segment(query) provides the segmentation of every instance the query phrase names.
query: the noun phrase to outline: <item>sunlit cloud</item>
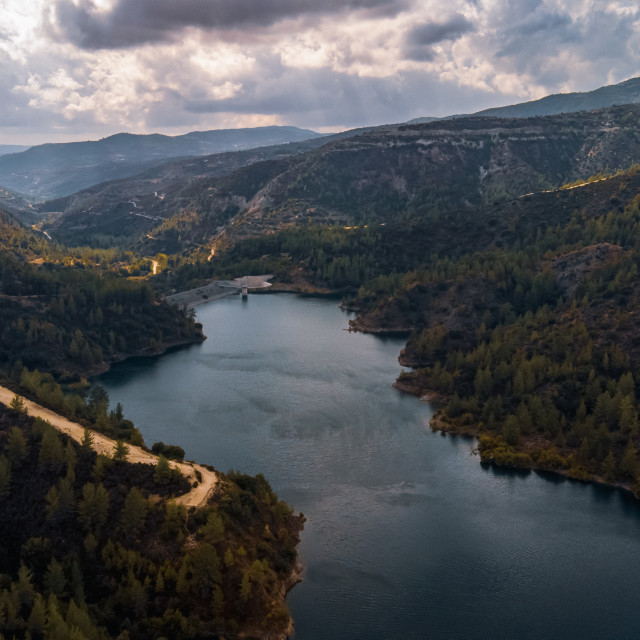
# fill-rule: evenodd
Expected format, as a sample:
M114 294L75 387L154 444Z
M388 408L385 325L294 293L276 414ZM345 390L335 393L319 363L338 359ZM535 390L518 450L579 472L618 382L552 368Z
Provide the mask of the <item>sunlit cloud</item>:
M404 120L421 115L441 116L542 97L546 93L592 89L637 75L640 68L640 10L636 1L554 0L357 0L181 0L4 0L0 40L0 142L26 143L93 138L120 131L181 133L194 129L285 123L326 130Z

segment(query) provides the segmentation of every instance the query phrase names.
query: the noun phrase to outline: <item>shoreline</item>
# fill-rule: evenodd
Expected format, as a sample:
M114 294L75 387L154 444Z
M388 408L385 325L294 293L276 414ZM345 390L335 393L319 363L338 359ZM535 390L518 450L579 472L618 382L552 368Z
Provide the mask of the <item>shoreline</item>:
M457 425L452 425L443 419L442 410L436 407L442 404L446 398L443 394L433 391L425 391L417 385L397 380L392 385L397 391L417 396L420 401L430 404L436 409L429 422L429 426L433 433L439 432L443 435L453 435L476 438L476 444L481 434L477 429L470 428L462 428ZM479 456L479 463L515 473L534 472L542 476L549 475L571 481L599 486L629 494L636 500L640 500L632 490L630 484L608 482L600 475L589 475L583 478L570 476L568 470L558 469L548 469L535 465L517 467L499 464L493 460L483 460L477 445L473 453Z

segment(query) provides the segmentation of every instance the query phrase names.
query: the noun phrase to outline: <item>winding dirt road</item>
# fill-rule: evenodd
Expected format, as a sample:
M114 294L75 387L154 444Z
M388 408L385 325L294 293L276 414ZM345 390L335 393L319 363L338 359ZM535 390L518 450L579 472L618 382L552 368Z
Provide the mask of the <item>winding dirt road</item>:
M188 508L192 506L198 508L205 505L212 493L217 481L216 474L203 466L187 462L181 463L169 461L170 466L178 469L189 480L192 486L197 480L196 471L201 474L202 481L198 481L198 486L191 489L187 494L176 498L176 502L184 505ZM23 398L28 415L41 418L49 423L61 432L69 436L79 443L83 440L84 427L67 419L60 415L32 401ZM93 438L93 447L96 452L111 457L117 443L106 436L95 431L91 431ZM126 445L130 448L126 461L133 463L155 464L159 461L157 456L133 445ZM0 386L0 402L8 406L16 394L5 387Z

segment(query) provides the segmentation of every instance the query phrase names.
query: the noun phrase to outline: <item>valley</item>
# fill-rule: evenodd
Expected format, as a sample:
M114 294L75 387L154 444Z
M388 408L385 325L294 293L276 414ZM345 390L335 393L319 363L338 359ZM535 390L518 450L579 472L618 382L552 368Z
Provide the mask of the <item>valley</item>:
M5 513L6 551L0 551L0 633L48 637L47 624L57 624L62 638L82 626L84 637L195 637L320 638L326 621L336 637L380 638L427 628L433 637L471 637L477 621L495 637L515 637L524 614L513 600L504 617L477 593L525 595L528 562L517 554L522 531L545 525L557 528L549 553L579 560L593 541L590 531L602 518L613 523L597 544L618 554L608 566L585 571L593 584L601 581L622 628L635 629L635 621L624 615L633 587L619 593L613 584L622 556L636 557L637 498L640 493L640 285L640 104L610 102L620 95L635 95L635 81L592 95L566 95L467 116L366 127L329 135L292 127L210 131L172 137L121 134L92 143L41 146L0 157L0 500ZM525 637L561 638L583 599L595 613L603 593L587 589L573 602L555 570L544 564L533 572L534 618L543 609L550 575L570 614L554 613L545 629L529 617ZM467 577L469 610L456 620L457 573ZM564 535L567 512L585 528L579 537ZM583 632L605 627L596 613L584 616ZM541 558L540 536L527 536L532 558ZM529 505L543 496L550 512L531 513ZM596 110L564 111L573 107L602 99ZM300 560L307 566L303 584L284 597L300 578ZM244 284L250 288L248 301L232 295Z

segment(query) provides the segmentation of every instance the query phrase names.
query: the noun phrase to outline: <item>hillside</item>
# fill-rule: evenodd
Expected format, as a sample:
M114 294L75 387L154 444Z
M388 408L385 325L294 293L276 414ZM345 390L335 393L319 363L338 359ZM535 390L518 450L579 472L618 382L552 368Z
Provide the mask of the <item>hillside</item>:
M540 99L512 105L487 109L475 112L473 116L482 116L512 118L525 118L600 109L616 105L635 104L640 102L640 78L636 77L617 84L601 87L592 91L557 94L551 94ZM438 120L430 117L412 119L409 124ZM448 118L469 117L465 115L455 115Z
M273 126L247 129L217 130L191 133L179 136L118 134L96 141L36 145L23 152L0 156L0 185L36 200L50 199L67 195L96 184L137 174L153 166L165 163L170 158L207 155L213 153L300 141L321 136L313 131L291 127L277 127Z
M106 370L111 363L129 356L161 353L169 347L203 341L202 329L188 315L160 301L148 283L126 278L130 273L125 262L114 252L69 251L48 242L42 235L23 229L6 213L0 216L0 369L9 370L20 360L19 369L23 365L69 377L94 374Z
M399 361L417 370L400 375L397 388L437 400L441 409L432 422L433 428L478 435L483 460L491 464L551 470L579 479L594 479L640 492L640 430L638 398L640 394L640 289L637 276L640 269L640 168L557 190L525 195L512 200L459 210L443 216L364 227L306 225L238 242L207 260L164 274L168 288L207 277L232 277L237 271L275 273L274 287L298 290L341 290L348 295L342 306L359 312L351 330L408 335L408 342Z
M471 118L418 125L403 125L377 128L353 137L337 140L307 153L281 160L255 163L222 178L192 181L173 210L180 215L161 223L150 219L144 232L151 236L144 248L147 253L184 251L201 244L220 245L311 221L344 225L436 220L455 211L471 213L479 207L529 193L553 189L569 181L628 166L640 159L640 107L631 105L593 112L528 119ZM83 224L90 228L115 229L115 222L98 215L87 216L79 212L72 217L63 216L51 232L68 241L74 239L73 230ZM151 208L146 211L152 216L161 209Z
M195 182L194 190L204 181L225 176L242 167L266 160L279 160L322 146L326 140L336 139L339 135L240 151L228 152L178 160L166 163L134 176L99 184L65 197L48 201L30 209L29 213L58 215L64 215L63 223L55 226L55 235L60 241L77 242L90 244L114 242L118 243L120 239L130 240L149 229L150 221L164 220L191 203L190 183Z
M241 634L257 637L283 638L291 632L291 618L283 602L286 591L296 577L296 546L304 518L293 515L289 506L278 500L263 476L250 477L237 473L219 474L216 492L203 508L189 510L171 498L172 493L182 493L189 487L183 478L175 479L165 460L154 464L129 464L126 452L112 457L97 454L89 438L79 445L41 420L0 405L0 533L4 542L0 554L0 633L7 637L84 638L209 638Z

